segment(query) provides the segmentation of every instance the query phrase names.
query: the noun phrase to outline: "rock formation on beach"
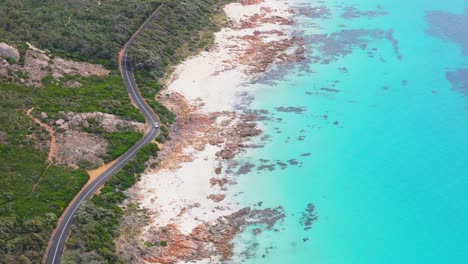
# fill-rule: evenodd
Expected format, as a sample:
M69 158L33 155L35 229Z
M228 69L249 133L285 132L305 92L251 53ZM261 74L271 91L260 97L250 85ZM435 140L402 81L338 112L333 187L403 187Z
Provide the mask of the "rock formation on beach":
M164 241L166 246L155 247L154 251L153 256L148 258L148 262L167 264L182 261L190 261L208 259L214 256L220 256L220 260L224 261L228 259L232 256L233 245L230 241L249 224L263 225L268 229L272 229L278 221L283 220L284 214L281 208L258 210L247 207L239 210L229 215L223 216L210 222L199 225L188 235L181 234L178 230L176 226L172 224L149 232L149 234L155 241Z
M20 60L20 56L19 51L15 48L6 44L7 43L2 42L1 44L0 42L0 58L12 59L13 61L17 62ZM5 63L4 61L3 63Z

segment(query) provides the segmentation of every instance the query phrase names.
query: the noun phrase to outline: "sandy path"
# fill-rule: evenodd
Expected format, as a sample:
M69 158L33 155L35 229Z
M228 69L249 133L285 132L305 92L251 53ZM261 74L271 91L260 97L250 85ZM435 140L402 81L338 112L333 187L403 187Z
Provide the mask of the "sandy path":
M47 124L46 124L42 122L37 118L33 117L31 113L34 108L30 108L32 109L27 110L26 114L31 118L32 118L34 122L38 124L42 127L46 129L46 130L49 134L51 138L50 142L49 151L48 157L46 162L48 165L47 167L51 165L53 161L53 158L57 156L57 150L58 152L56 141L55 132L53 128ZM42 173L39 178L35 184L34 185L31 192L34 192L40 182L40 181L42 177Z
M118 159L118 157L116 160L112 161L109 163L105 164L102 166L96 169L92 170L88 170L89 179L87 183L82 187L82 191L100 175L103 173L115 163ZM104 185L102 187L97 190L95 194L100 194L100 191ZM78 195L79 194L75 195L78 196Z
M46 129L46 130L49 134L51 138L50 143L49 152L47 160L48 165L52 164L53 158L57 156L57 154L58 148L57 148L55 132L53 128L47 124L42 122L37 118L33 117L31 113L34 108L30 108L32 109L27 110L26 114L31 118L32 118L34 122L38 124L42 127Z

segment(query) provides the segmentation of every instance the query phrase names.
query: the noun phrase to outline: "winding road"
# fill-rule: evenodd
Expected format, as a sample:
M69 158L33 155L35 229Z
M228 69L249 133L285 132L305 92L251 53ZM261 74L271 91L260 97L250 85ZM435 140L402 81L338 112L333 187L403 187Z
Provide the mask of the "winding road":
M128 48L134 43L140 32L146 28L151 20L156 16L163 5L160 5L149 17L144 23L132 36L124 46L119 55L119 68L131 99L134 104L144 116L147 124L147 129L145 135L133 146L125 153L111 166L80 192L68 206L62 215L50 239L44 258L44 263L49 264L56 264L60 263L60 259L69 233L74 222L74 218L77 211L82 203L90 199L112 176L121 169L134 157L141 148L148 144L159 135L160 129L154 126L155 122L159 123L159 119L143 98L140 93L137 86L128 57Z

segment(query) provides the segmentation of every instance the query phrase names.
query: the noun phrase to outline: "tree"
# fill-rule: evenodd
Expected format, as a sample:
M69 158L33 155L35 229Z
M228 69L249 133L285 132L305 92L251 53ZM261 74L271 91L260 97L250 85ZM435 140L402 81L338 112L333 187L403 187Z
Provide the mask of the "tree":
M24 255L21 255L18 259L18 263L21 264L32 264L32 263L29 258Z

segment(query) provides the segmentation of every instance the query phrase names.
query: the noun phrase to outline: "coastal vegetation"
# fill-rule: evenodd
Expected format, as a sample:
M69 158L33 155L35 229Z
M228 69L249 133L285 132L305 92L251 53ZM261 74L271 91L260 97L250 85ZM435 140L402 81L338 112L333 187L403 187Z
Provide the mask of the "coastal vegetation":
M140 174L145 170L148 159L157 155L158 147L154 144L150 144L138 152L137 156L133 159L119 172L112 177L105 185L101 191L100 195L95 196L81 207L76 216L76 223L72 229L72 234L67 243L67 250L62 259L62 263L66 264L93 263L126 263L120 260L115 251L115 246L114 239L119 236L118 228L123 211L117 204L121 203L126 198L124 191L131 187L139 178Z
M128 39L139 26L146 20L148 16L162 1L158 0L130 0L120 1L64 0L60 1L56 0L28 0L22 1L6 0L0 2L0 34L2 41L7 40L22 43L26 41L38 47L51 50L54 54L78 60L104 64L109 67L117 67L117 54Z
M140 139L141 139L142 135L141 133L132 131L118 131L120 132L104 133L104 137L107 141L109 145L108 144L108 149L107 154L104 158L106 163L112 161L116 159L122 155Z
M43 112L49 115L41 121L46 122L57 119L59 111L87 112L100 111L122 116L128 119L144 120L140 113L128 102L111 108L108 102L119 104L123 97L128 99L125 87L119 75L113 74L107 77L72 78L85 85L78 89L64 87L51 80L44 80L44 88L34 88L8 83L0 83L0 244L0 263L15 263L27 259L35 263L39 263L48 240L59 216L88 179L86 164L77 169L46 164L48 149L45 143L51 139L44 129L34 122L26 114L26 110L34 107L33 113L38 116ZM141 133L130 131L107 132L96 126L91 125L87 128L82 128L85 132L103 136L108 142L108 150L104 158L106 162L117 158L141 138Z
M67 205L88 179L87 171L54 165L49 166L46 162L47 156L47 150L40 145L49 140L48 135L45 130L31 120L24 111L33 105L37 92L25 87L7 84L0 84L0 219L0 263L40 263L46 245L57 220Z
M89 77L67 76L56 81L50 76L43 79L43 88L33 88L6 82L0 83L0 241L0 263L40 263L49 238L58 218L89 177L83 168L74 169L62 166L46 164L48 148L43 146L49 141L49 136L43 128L36 124L26 115L25 110L35 107L32 113L38 119L43 111L48 117L40 119L47 123L58 119L60 111L71 112L100 112L114 114L128 120L144 121L143 117L136 108L131 105L126 89L116 67L117 54L127 39L157 5L159 1L104 1L99 7L96 1L7 1L0 2L0 32L1 40L15 45L22 56L18 64L23 65L27 48L26 41L44 49L51 50L52 54L76 60L101 63L114 70L108 77ZM88 128L86 132L103 136L109 143L108 152L104 158L107 161L113 160L127 150L141 137L140 133L125 131L111 133ZM64 83L71 80L81 83L81 88L67 88ZM23 73L20 78L28 78L27 73ZM121 176L122 183L129 183Z
M40 89L20 88L25 92L24 90L30 90L29 94L34 108L33 114L38 117L41 112L47 113L50 120L58 120L60 111L80 113L91 112L100 112L112 114L131 120L142 122L145 120L141 113L137 109L131 105L125 86L121 77L117 72L113 72L109 76L101 77L67 77L59 82L54 81L51 77L46 77L43 81L45 87ZM84 86L77 88L64 87L63 83L70 80L77 81Z
M164 8L148 27L141 34L135 43L130 49L130 56L135 65L137 72L147 72L154 79L160 79L167 76L171 71L171 67L179 63L184 59L203 49L208 48L214 42L214 35L213 33L221 29L222 25L226 23L222 9L224 5L233 1L227 0L195 0L193 1L184 0L180 1L167 1Z

